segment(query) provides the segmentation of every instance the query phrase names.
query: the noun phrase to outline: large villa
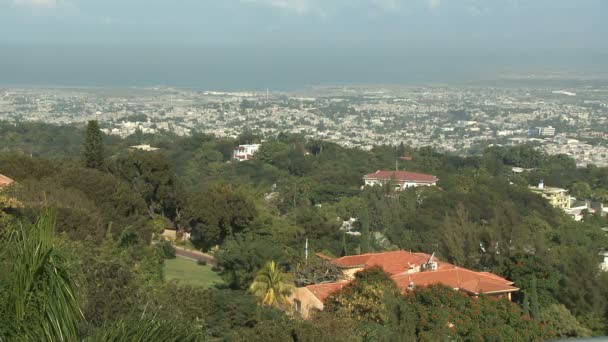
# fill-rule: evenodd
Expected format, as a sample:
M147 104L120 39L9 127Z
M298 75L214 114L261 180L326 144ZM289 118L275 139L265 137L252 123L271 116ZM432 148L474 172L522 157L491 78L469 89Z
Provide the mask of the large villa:
M441 261L432 255L421 253L414 253L400 250L381 253L373 253L349 256L333 259L320 255L341 268L343 273L343 280L338 282L317 284L297 288L291 298L294 308L303 318L307 318L316 310L323 310L325 299L349 283L357 272L370 267L378 266L388 273L402 292L413 291L416 287L441 284L475 297L482 295L511 299L511 293L520 290L513 286L513 282L494 274L486 272L477 272Z
M439 179L433 175L419 173L406 171L391 171L379 170L374 173L365 175L363 178L365 186L369 186L393 184L396 190L401 190L412 187L423 186L435 186Z

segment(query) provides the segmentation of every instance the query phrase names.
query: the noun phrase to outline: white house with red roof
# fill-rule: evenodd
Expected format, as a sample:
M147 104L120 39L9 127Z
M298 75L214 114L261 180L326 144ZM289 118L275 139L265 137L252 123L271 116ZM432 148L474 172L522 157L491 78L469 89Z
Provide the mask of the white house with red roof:
M439 179L433 175L413 172L405 171L391 171L379 170L374 173L365 175L363 178L366 186L384 185L389 184L394 184L396 190L401 190L412 187L423 186L435 186Z
M411 291L417 288L437 284L441 284L474 297L481 295L511 299L511 293L518 291L513 282L494 274L486 272L478 272L457 266L438 260L435 256L422 253L414 253L400 250L381 253L372 253L342 257L328 260L342 269L344 275L343 280L338 282L317 284L297 288L291 298L294 308L304 319L309 317L314 310L323 310L326 298L346 285L354 278L354 274L367 268L378 266L388 273L402 292ZM323 254L322 258L327 259Z

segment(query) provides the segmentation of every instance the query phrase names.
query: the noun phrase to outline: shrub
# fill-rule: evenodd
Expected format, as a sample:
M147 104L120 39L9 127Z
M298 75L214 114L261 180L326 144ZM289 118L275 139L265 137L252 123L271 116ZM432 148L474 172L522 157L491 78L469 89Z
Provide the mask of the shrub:
M173 259L176 257L176 253L175 249L171 243L169 241L165 240L160 240L156 245L156 247L160 254L164 259Z

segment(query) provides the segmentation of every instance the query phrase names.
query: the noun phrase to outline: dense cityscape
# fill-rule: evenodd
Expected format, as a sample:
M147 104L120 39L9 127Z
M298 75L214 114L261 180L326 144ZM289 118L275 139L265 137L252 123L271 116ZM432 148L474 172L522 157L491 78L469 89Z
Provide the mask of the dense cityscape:
M139 131L149 133L168 131L182 136L197 131L224 137L236 137L244 130L264 136L273 136L281 132L303 134L306 138L332 141L347 147L357 147L368 150L375 145L404 143L411 147L432 146L440 151L460 155L476 155L490 144L511 145L531 143L549 154L565 154L574 158L580 167L589 164L608 166L608 88L600 86L582 86L578 88L484 87L345 87L318 87L299 92L232 92L198 91L174 88L116 89L1 89L0 94L0 118L10 122L36 121L57 124L83 123L93 119L99 120L105 133L124 137Z

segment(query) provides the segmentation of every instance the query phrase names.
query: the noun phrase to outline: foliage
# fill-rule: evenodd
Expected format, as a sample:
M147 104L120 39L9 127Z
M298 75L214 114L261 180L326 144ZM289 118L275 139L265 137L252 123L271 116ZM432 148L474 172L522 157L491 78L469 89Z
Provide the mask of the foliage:
M228 286L233 289L247 289L254 280L256 272L264 266L269 260L275 260L279 263L286 261L286 256L282 247L277 245L270 237L260 237L250 234L236 237L227 241L217 253L217 259L218 265L221 269L220 274Z
M9 241L2 241L2 249L7 251L11 265L8 279L1 279L5 282L7 298L0 316L8 323L8 330L0 333L11 340L39 340L72 341L76 339L77 334L76 323L83 318L78 300L80 288L73 277L69 274L65 259L56 249L54 239L54 214L47 210L38 219L33 225L25 223L13 228Z
M255 161L227 164L236 143L263 139L246 133L237 139L218 138L200 133L182 137L169 133L136 135L124 138L103 136L103 150L109 157L105 166L97 169L82 167L83 127L23 123L15 126L0 124L0 141L6 153L0 153L0 172L16 180L16 185L3 190L3 198L18 201L21 205L1 208L3 227L11 227L16 220L35 220L41 208L50 207L56 212L56 227L65 250L75 250L63 260L82 277L82 306L87 322L78 321L80 338L116 322L138 320L147 303L157 303L163 295L152 289L165 288L161 253L150 244L152 234L169 225L191 233L197 247L214 251L227 290L212 293L228 304L224 306L206 295L196 302L202 310L197 311L180 298L175 301L201 320L192 320L195 330L200 323L217 339L234 339L251 333L288 334L304 340L310 335L321 341L324 337L308 324L287 319L273 328L271 319L277 312L255 305L254 297L243 292L253 281L257 271L272 259L288 272L299 273L304 283L325 280L325 266L301 266L306 238L312 255L319 250L332 255L399 249L435 253L439 258L464 267L493 272L514 281L520 291L513 293L513 300L542 315L562 303L581 326L595 334L605 334L608 320L608 280L598 271L599 253L608 247L608 237L600 228L608 226L608 219L599 215L586 215L583 222L576 222L527 188L544 178L546 185L568 188L578 199L608 200L608 168L596 167L577 168L573 160L563 155L549 156L531 146L489 147L479 156L462 157L438 153L432 148L413 149L407 146L374 146L369 152L324 141L307 140L300 134L283 134L265 139ZM326 326L354 339L395 340L394 332L421 339L440 339L454 334L442 325L411 326L421 315L420 307L403 300L391 300L373 310L365 311L381 301L380 295L365 291L357 297L363 304L352 308L357 315L338 317L332 312L322 314L314 324ZM380 169L394 169L396 157L406 153L412 160L398 160L399 169L435 174L440 180L437 187L414 188L392 193L381 187L361 189L362 175ZM520 313L507 315L510 309L497 304L495 309L485 308L498 327L497 336L518 340L526 336L548 336L531 332L534 322L520 323ZM161 147L161 151L146 153L127 149L142 142ZM466 328L461 339L474 340L476 332L488 333L488 326ZM467 301L451 297L445 301L468 313ZM352 235L339 230L341 222L355 217ZM177 284L166 296L193 298ZM0 279L10 279L10 264L3 262ZM335 325L352 326L354 321L357 327L349 335ZM511 331L500 324L510 316L515 322ZM550 315L572 319L561 308ZM5 303L9 290L1 288L0 299ZM512 173L513 165L527 169L524 173ZM147 312L166 313L155 306ZM231 332L211 329L212 324ZM512 331L529 334L518 337ZM358 319L367 315L376 319ZM180 319L169 314L168 320Z
M369 321L382 324L388 321L387 297L397 296L398 290L393 280L380 267L372 267L356 273L354 280L345 286L339 291L329 296L325 302L325 309L330 312L335 312L340 315L345 315L361 321Z
M288 298L293 291L293 285L288 280L285 274L280 269L275 261L270 261L263 266L263 268L258 271L254 280L250 287L250 291L258 300L260 304L278 308L283 307L284 308L288 303Z
M591 336L591 331L583 326L577 320L563 304L552 304L542 309L541 314L542 322L547 325L550 330L554 332L555 336L561 338L584 337Z
M230 185L217 185L210 188L192 194L188 197L188 201L185 205L181 217L181 221L188 225L192 231L192 240L195 245L208 249L213 246L223 243L226 238L231 237L247 228L257 214L257 210L253 202L244 190Z
M163 239L156 243L155 247L160 254L164 259L174 259L176 256L176 251L174 246L168 241Z
M179 320L173 321L160 320L146 317L142 317L139 319L126 319L108 323L99 329L99 331L83 341L98 342L120 342L143 341L176 342L201 341L205 339L205 335L200 330L198 331L192 327L186 325Z
M163 153L159 152L129 151L129 153L117 156L109 164L108 168L110 172L119 178L129 183L134 190L143 198L147 205L150 215L157 213L161 213L172 218L175 217L177 209L177 189L175 176L169 160Z
M104 165L103 135L96 120L93 120L88 122L82 157L83 165L88 168L98 169L102 169Z

